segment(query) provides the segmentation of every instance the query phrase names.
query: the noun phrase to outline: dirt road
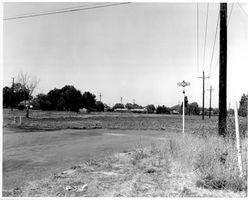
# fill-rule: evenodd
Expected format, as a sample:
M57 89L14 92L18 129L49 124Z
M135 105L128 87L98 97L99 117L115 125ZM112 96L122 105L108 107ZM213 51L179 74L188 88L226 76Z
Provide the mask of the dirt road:
M3 129L3 189L9 189L20 186L28 181L39 179L52 173L67 169L85 160L102 157L113 153L126 151L140 145L145 146L150 144L157 140L167 136L165 131L151 131L119 130L107 130L103 129L87 130L69 130L71 129L57 131L25 132L21 130Z

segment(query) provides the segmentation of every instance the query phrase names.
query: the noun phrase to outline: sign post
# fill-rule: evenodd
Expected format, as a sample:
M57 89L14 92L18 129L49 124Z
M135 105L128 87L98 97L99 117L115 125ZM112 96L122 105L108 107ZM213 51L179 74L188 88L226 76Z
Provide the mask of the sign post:
M182 133L184 133L185 119L184 120L185 112L185 88L186 86L190 86L190 83L189 82L185 82L183 79L183 82L181 82L177 83L178 86L182 86L183 88L183 97L184 95L183 100L183 126Z

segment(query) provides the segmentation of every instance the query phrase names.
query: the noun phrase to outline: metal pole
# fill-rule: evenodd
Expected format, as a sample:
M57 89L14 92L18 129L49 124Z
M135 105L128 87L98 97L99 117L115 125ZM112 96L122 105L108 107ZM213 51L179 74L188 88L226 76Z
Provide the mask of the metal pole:
M184 133L184 128L185 124L184 119L185 121L184 117L185 113L185 87L190 85L190 83L189 82L185 82L183 79L183 82L181 82L177 83L178 86L182 86L183 88L183 106L182 104L183 108L183 128L182 133Z

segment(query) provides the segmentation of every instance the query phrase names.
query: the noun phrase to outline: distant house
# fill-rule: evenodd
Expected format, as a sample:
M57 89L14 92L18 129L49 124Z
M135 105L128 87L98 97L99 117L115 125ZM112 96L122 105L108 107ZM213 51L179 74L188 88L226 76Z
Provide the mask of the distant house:
M136 113L147 113L147 109L145 108L138 108L136 109L131 109L131 112Z
M131 112L126 108L117 108L113 110L116 112Z
M172 110L171 113L172 114L180 114L180 112L176 110Z

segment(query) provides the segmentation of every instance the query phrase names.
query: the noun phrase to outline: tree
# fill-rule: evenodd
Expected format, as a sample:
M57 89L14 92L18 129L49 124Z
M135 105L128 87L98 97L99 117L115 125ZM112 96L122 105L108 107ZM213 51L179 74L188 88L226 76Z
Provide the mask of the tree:
M150 104L146 106L147 112L150 113L154 113L155 109L155 106L152 104Z
M39 105L42 110L53 110L52 104L49 99L48 95L44 94L38 94L36 98L37 98Z
M17 107L20 102L27 99L27 96L30 99L33 97L29 95L29 91L25 88L19 83L15 83L13 86L13 95L12 92L12 88L7 87L7 86L3 88L3 106L8 107L12 105L15 107Z
M247 117L248 113L248 95L243 94L241 97L239 108L238 114L243 117Z
M104 110L104 105L101 101L97 101L96 104L96 108L98 112L103 112Z
M120 103L116 103L113 107L113 109L122 108L124 108L124 105Z
M20 83L23 89L24 90L28 92L26 93L25 94L25 99L23 100L27 100L29 101L32 97L32 95L35 89L39 83L39 79L38 79L35 77L31 77L27 74L22 73L24 72L20 72L17 78L17 82ZM26 117L29 118L29 106L26 106Z
M78 90L73 86L66 85L61 89L60 98L58 103L60 103L64 106L67 111L76 111L78 114L80 106L82 96L80 91Z
M11 106L11 98L12 92L11 88L10 88L6 86L6 87L3 88L3 106L9 108L7 107Z
M86 108L88 111L89 113L91 110L95 110L96 108L96 104L95 106L96 100L95 98L97 97L95 95L87 91L88 92L86 92L82 95L81 102L81 106L82 108Z
M189 106L188 105L188 99L186 95L185 97L185 107Z
M162 106L158 106L156 109L156 113L159 114L170 114L170 109L166 107L163 105Z
M63 101L62 98L60 102L61 93L61 90L56 88L53 88L55 89L49 91L47 95L48 96L48 100L51 104L51 109L54 110L63 110L63 106L64 106L61 101Z
M129 103L128 102L125 106L125 108L129 109L129 110L133 109L133 104Z
M194 102L188 105L189 109L188 110L190 114L195 115L199 115L200 111L199 107L197 102Z

